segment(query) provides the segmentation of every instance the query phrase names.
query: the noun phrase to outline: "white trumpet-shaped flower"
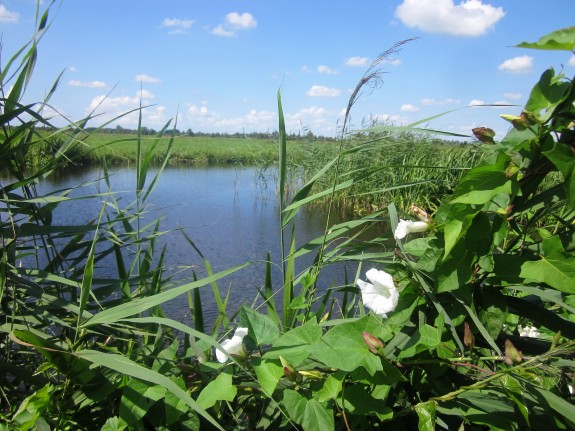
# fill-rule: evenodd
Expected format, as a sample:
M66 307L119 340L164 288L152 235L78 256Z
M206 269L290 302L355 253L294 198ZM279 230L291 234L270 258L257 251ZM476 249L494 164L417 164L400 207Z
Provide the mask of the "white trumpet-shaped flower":
M406 237L410 233L425 232L429 227L429 223L422 221L413 221L400 219L394 233L394 239L402 239Z
M225 353L218 349L215 350L217 360L221 363L225 363L228 359L229 355L244 355L245 351L243 345L243 338L248 334L248 328L238 327L235 332L233 337L224 341L220 343L222 347L226 353Z
M373 268L366 272L366 276L370 283L359 279L356 281L361 291L363 304L370 309L377 315L387 319L387 314L394 311L398 303L399 297L399 293L395 286L391 275L384 271Z
M535 338L539 338L540 334L537 328L533 326L527 326L523 328L519 324L518 329L519 335L523 337Z

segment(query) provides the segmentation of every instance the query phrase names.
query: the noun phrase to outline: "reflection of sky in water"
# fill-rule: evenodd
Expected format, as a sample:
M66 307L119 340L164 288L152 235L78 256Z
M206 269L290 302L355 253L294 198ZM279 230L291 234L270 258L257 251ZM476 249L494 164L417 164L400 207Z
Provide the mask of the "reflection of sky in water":
M275 182L258 180L258 171L253 168L238 169L223 167L204 168L169 168L164 171L148 202L148 211L144 217L143 226L162 216L160 231L183 229L200 250L216 272L250 261L254 264L219 281L218 285L223 296L230 289L229 311L234 313L241 304L252 304L264 282L266 253L270 251L274 265L274 286L279 286L280 233ZM179 283L191 280L191 266L201 278L205 273L201 259L178 230L158 238L157 256L163 245L167 244L166 265ZM79 196L83 194L106 193L107 187L103 181L94 182L103 175L98 169L87 168L66 173L41 184L38 189L40 194L64 189L86 182L87 186L72 192L69 196ZM100 198L67 202L58 207L54 214L54 225L85 224L99 215L102 203ZM300 245L323 234L325 219L321 212L303 209L296 219L296 246ZM135 199L135 172L130 169L119 169L110 176L111 186L123 209ZM169 303L166 311L170 317L189 322L188 298L184 295ZM204 314L207 321L212 321L217 313L210 286L204 286L202 290ZM322 283L324 288L334 282L343 283L343 268L326 272ZM112 258L99 266L97 276L111 275L110 270L114 265ZM309 253L297 267L303 268L311 263L314 256ZM349 277L354 278L354 269L350 267ZM289 242L289 231L285 242ZM152 179L153 171L147 178Z

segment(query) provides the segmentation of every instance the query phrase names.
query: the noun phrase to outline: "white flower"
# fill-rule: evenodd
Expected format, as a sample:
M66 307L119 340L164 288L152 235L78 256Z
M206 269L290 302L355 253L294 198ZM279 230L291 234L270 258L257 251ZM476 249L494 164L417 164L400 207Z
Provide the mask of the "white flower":
M523 329L519 324L518 327L519 335L523 337L537 338L541 335L540 334L535 326L527 326Z
M220 343L222 347L226 353L223 352L216 348L216 356L217 360L221 363L225 363L228 359L229 355L241 355L246 354L242 343L243 339L248 333L248 328L238 327L235 332L233 337L224 341Z
M417 221L415 222L407 220L400 219L394 233L394 239L402 239L406 237L408 233L425 232L429 226L427 222L421 221Z
M363 304L372 310L377 315L387 319L387 313L394 311L398 303L399 297L399 293L395 286L391 275L383 271L372 268L366 274L367 278L371 283L358 279L357 284L361 291Z

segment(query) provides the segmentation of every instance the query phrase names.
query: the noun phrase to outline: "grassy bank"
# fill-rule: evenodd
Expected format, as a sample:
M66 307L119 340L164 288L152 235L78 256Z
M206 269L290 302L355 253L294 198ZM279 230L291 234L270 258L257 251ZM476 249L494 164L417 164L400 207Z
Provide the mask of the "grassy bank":
M324 166L338 157L337 170L335 166L314 183L312 192L318 192L331 186L338 172L353 172L352 186L338 191L333 202L338 210L360 214L385 208L390 202L422 205L426 207L434 207L445 195L450 193L462 174L476 164L480 157L480 151L476 145L437 140L428 137L408 134L400 136L373 136L369 139L359 135L339 141L329 140L287 140L287 180L293 190L309 181ZM142 152L151 151L150 165L159 165L171 144L171 151L168 165L206 166L217 165L255 166L265 170L276 170L278 159L277 140L270 138L189 136L185 135L157 137L109 133L95 133L86 137L79 137L80 143L68 151L67 157L76 165L100 165L104 158L109 165L135 166L139 147ZM44 158L51 157L62 144L62 137L52 137L34 147L28 158L41 164ZM314 199L315 204L327 204L327 198Z

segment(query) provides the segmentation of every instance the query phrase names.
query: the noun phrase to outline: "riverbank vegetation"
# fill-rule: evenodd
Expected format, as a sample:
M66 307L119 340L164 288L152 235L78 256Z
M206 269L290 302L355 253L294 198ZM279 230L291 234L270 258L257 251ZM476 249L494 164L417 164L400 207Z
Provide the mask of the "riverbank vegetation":
M249 266L250 262L216 273L185 231L192 252L203 258L205 272L191 272L189 281L176 283L165 273L164 258L170 246L159 248L156 240L162 233L161 220L146 219L147 202L177 146L169 123L150 140L136 137L133 200L118 199L111 189L81 199L96 199L102 206L90 224L60 226L52 222L52 210L71 201L70 190L39 196L34 185L73 159L73 151L86 140L84 135L89 119L43 134L50 122L38 114L53 93L37 104L24 103L25 91L33 73L38 45L48 26L49 7L38 15L38 32L2 69L0 160L9 177L0 184L0 292L2 312L0 326L0 428L10 430L197 430L201 429L354 430L438 429L481 430L574 429L575 303L575 82L549 68L536 84L523 111L509 117L511 131L498 142L488 128L477 129L484 153L473 168L460 169L448 194L429 197L425 209L392 194L425 174L421 182L435 183L429 173L439 171L431 154L409 160L400 152L384 166L369 162L369 153L389 144L386 126L347 149L344 145L329 161L321 166L293 192L288 178L292 163L278 93L278 180L282 281L272 283L271 258L261 278L258 306L242 306L236 315L227 313L230 292L219 288L226 276ZM344 223L326 225L325 233L303 245L295 244L293 217L303 206L325 198L328 213L335 208L340 191L350 200L363 193L373 207ZM343 262L355 262L359 269L343 284L319 293L316 281L325 268ZM553 33L523 48L574 50L575 27ZM382 240L357 241L357 229L385 219L395 233L384 246ZM166 317L161 306L176 298L189 303L193 327ZM31 168L25 159L34 146L46 141L58 142L52 157ZM218 306L218 318L209 328L203 317L200 290L210 290ZM380 63L403 46L401 42L378 58L355 89L349 107L363 86L378 77ZM312 264L296 273L298 259L311 252ZM395 174L392 185L378 183L376 173ZM111 260L111 268L102 276L101 264ZM553 174L560 180L546 181Z

